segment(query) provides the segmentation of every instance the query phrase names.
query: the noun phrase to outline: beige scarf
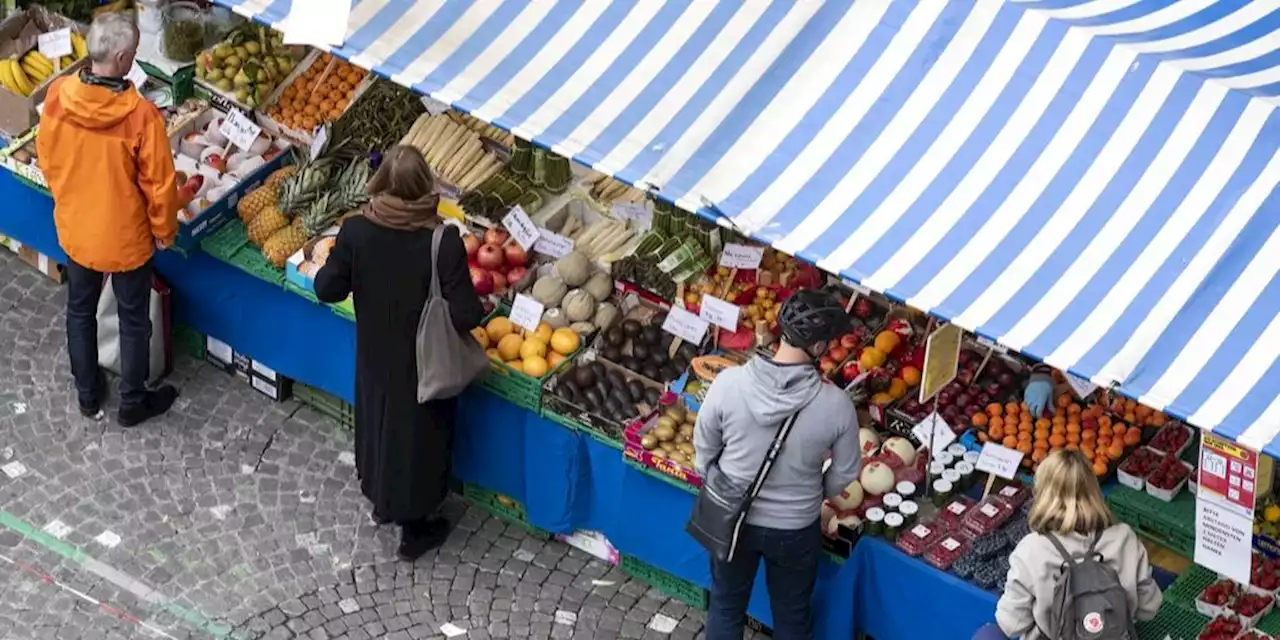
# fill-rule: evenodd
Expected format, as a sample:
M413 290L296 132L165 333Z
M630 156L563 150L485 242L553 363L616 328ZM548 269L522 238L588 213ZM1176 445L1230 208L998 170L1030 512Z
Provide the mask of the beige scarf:
M437 212L439 196L433 193L416 200L407 201L399 197L384 193L373 198L363 209L363 215L377 225L392 229L410 231L433 228L440 222Z

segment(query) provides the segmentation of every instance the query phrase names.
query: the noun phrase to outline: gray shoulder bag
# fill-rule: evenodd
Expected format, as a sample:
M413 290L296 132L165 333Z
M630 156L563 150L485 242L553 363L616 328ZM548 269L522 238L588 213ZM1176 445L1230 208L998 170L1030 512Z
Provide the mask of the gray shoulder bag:
M459 332L453 325L448 302L442 294L439 279L439 246L447 227L442 226L433 231L431 254L432 272L429 295L420 317L415 344L418 379L417 394L419 403L457 396L472 382L480 378L489 368L489 362L482 347L472 336Z
M735 486L718 467L718 460L709 466L707 475L696 499L694 507L685 530L716 559L725 562L732 561L736 551L741 530L753 502L758 495L778 455L798 416L798 412L789 417L778 430L753 481L745 492Z

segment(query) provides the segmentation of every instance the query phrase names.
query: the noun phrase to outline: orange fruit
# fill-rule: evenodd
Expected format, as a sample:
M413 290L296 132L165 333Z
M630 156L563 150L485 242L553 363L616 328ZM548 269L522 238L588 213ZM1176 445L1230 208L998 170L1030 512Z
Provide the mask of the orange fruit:
M1003 412L1003 407L998 403L990 403L987 408L987 412L990 416L995 417L1001 416Z
M1003 446L1011 449L1016 448L1018 444L1018 439L1014 436L1006 436L1002 442Z
M1065 448L1070 451L1078 451L1079 449L1079 445L1075 443L1068 443Z
M1067 408L1068 415L1078 415L1082 413L1082 409L1080 405L1075 403L1071 403Z
M1066 438L1059 434L1054 434L1049 438L1049 442L1052 447L1063 447L1066 443Z
M1041 418L1035 421L1036 428L1040 428L1047 429L1051 427L1053 423L1049 419Z
M1093 468L1095 475L1100 478L1106 476L1109 469L1107 464L1103 463L1099 463L1095 462Z
M1051 433L1048 429L1037 429L1035 432L1035 438L1042 440L1046 440L1050 437Z
M977 436L979 441L983 443L989 442L991 439L990 435L984 431L979 431Z
M1124 437L1124 443L1128 446L1135 446L1141 443L1141 431L1136 429L1132 429L1127 431Z
M1058 425L1066 425L1066 419L1061 416L1054 416L1051 421L1051 424Z
M1004 437L1004 433L1002 428L998 425L994 425L989 428L988 432L993 440L1000 440Z
M1056 402L1056 406L1060 408L1066 408L1071 402L1071 396L1065 393L1057 397Z
M1082 443L1080 449L1083 456L1087 459L1092 460L1095 456L1095 449L1090 445L1086 443Z
M1066 430L1068 434L1078 434L1082 431L1080 425L1076 424L1066 424Z
M988 423L987 415L983 413L975 413L971 418L971 424L976 427L986 426Z
M1004 425L1004 421L1001 416L997 415L991 417L989 421L989 425L993 428L1002 428Z
M1103 415L1096 418L1100 428L1108 428L1112 426L1112 422L1109 416Z
M913 387L918 385L920 383L921 371L915 367L908 366L902 369L901 374L902 379L909 385Z
M1046 458L1048 454L1046 450L1037 449L1033 452L1032 459L1034 463L1040 463Z
M1005 407L1005 413L1009 415L1015 415L1019 413L1019 405L1013 402L1009 402Z
M1141 418L1146 418L1152 414L1152 409L1144 405L1138 405L1134 411L1135 415Z
M1031 441L1020 441L1017 446L1017 450L1025 454L1031 454L1033 451L1033 447Z
M1148 421L1148 425L1159 427L1166 425L1167 417L1163 412L1154 412Z
M1086 443L1095 442L1097 438L1096 432L1089 430L1081 432L1081 440Z
M1018 434L1017 438L1020 442L1024 441L1031 442L1033 438L1030 432L1023 431Z
M1117 459L1123 456L1124 452L1124 445L1122 441L1113 441L1108 449L1108 456L1113 459Z
M1033 425L1028 422L1023 422L1018 424L1018 431L1022 433L1026 433L1031 434L1034 430Z

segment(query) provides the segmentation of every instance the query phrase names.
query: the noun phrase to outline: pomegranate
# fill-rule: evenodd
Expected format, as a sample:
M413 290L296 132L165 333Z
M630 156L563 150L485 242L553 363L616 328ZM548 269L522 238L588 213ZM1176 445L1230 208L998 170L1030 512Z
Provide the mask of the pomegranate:
M497 270L503 266L504 258L504 254L501 248L498 244L486 243L479 247L476 257L476 263L481 267L488 270Z
M506 278L508 284L513 286L523 280L527 274L528 270L525 266L516 266L511 268L507 271Z
M527 264L528 258L526 251L519 244L513 243L504 247L506 264L513 266L523 266Z
M490 272L491 277L494 282L494 293L502 293L506 291L508 287L508 280L505 274L500 271L495 270Z
M504 230L494 228L490 228L485 231L483 239L485 243L490 244L501 245L507 241L510 235Z
M477 252L481 245L481 242L479 237L473 234L468 234L463 237L463 241L467 256L469 260L475 258Z
M470 267L469 269L472 282L477 294L482 296L490 294L494 292L495 282L490 272L478 267Z

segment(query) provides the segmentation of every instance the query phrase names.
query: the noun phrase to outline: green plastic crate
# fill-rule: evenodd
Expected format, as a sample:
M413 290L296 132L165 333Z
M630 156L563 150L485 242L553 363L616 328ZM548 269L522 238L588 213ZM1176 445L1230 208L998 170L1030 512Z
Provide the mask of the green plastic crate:
M683 602L691 607L705 611L708 605L709 594L707 590L699 585L690 581L682 579L645 562L631 555L621 554L618 567L626 574L638 580L642 581L674 598Z
M699 489L693 485L682 481L667 474L663 473L629 458L624 458L624 464L644 474L677 488L694 495L698 493Z
M294 382L293 395L295 399L340 422L344 427L354 428L354 407L340 398L321 390L299 382Z
M296 285L291 282L286 281L284 284L284 288L288 291L304 298L314 303L321 304L317 297L311 292Z
M527 512L523 504L491 490L473 484L467 483L462 486L462 495L468 502L498 518L522 528L530 534L543 539L551 539L551 534L536 527L528 521Z
M191 327L184 325L174 325L172 332L174 346L179 350L194 359L199 360L203 360L205 356L205 335Z
M1188 491L1183 491L1172 502L1165 502L1143 492L1124 487L1114 487L1108 493L1107 500L1117 518L1129 524L1141 535L1156 542L1189 559L1194 557L1195 533L1195 496Z
M1147 622L1138 622L1137 627L1140 640L1195 640L1200 633L1210 620L1206 617L1200 614L1173 603L1166 602L1161 608L1155 619Z
M623 449L623 443L619 440L612 438L593 427L543 406L540 414L546 419L572 430L582 433L603 444L620 451Z
M201 248L207 253L258 278L273 284L284 285L284 271L273 266L266 260L259 249L248 242L243 223L238 220L231 220L216 232L201 241Z
M1274 610L1260 619L1255 626L1257 630L1272 636L1280 635L1280 611Z
M1198 565L1193 564L1176 579L1164 593L1165 601L1181 605L1191 611L1195 611L1195 598L1207 587L1219 579L1216 573Z

